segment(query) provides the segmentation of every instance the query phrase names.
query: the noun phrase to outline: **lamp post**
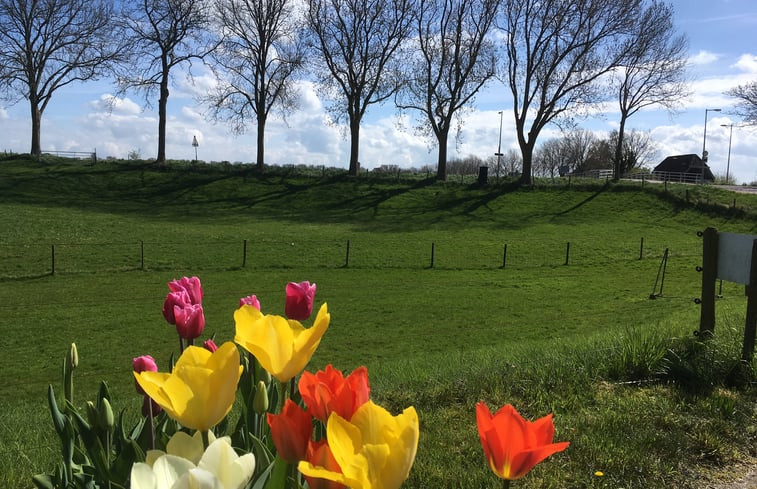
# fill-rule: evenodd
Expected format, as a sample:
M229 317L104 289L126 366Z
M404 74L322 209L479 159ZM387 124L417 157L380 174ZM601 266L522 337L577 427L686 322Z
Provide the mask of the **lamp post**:
M720 112L721 110L719 107L714 109L706 109L705 111L704 132L703 141L702 158L703 162L707 162L708 156L706 150L706 140L707 126L707 122L708 112L712 111L715 112Z
M732 136L734 124L730 123L732 124L723 124L720 126L725 127L729 127L729 145L728 150L727 165L725 183L728 184L729 182L729 174L730 162L731 150Z
M498 149L495 155L497 158L497 170L496 174L497 178L497 183L499 183L500 165L500 159L503 155L501 152L501 143L502 129L503 111L499 111L498 113L500 117L499 138Z
M196 136L193 136L192 146L194 147L195 151L195 163L197 163L197 149L199 145Z

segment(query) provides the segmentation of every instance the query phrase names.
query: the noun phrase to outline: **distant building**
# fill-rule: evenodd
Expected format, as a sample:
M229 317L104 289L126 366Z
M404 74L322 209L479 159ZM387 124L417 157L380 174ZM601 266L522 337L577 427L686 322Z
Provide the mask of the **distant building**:
M665 180L691 182L714 181L714 175L706 163L697 154L687 154L685 155L669 156L654 168L652 172L657 177Z

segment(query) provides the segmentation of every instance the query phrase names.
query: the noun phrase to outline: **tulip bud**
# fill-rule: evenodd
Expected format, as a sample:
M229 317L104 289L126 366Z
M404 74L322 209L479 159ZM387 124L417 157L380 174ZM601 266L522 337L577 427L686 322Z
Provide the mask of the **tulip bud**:
M257 387L256 387L252 405L254 411L258 414L262 414L268 411L269 404L268 395L266 385L262 380L258 382Z
M214 339L208 339L203 342L203 347L207 350L211 352L215 352L218 348L218 347L213 340Z
M133 371L139 373L146 371L154 372L158 371L158 367L155 361L152 356L148 355L144 355L142 356L133 358L132 363L133 367ZM144 394L144 391L135 379L135 387L138 393Z
M91 427L96 427L98 424L99 416L98 411L95 405L92 401L87 401L86 406L86 411L87 419Z
M192 340L199 337L203 332L205 325L205 321L203 309L201 305L187 304L184 307L174 306L174 313L176 329L180 337L187 340Z
M103 398L99 406L98 415L98 426L103 429L107 431L111 431L114 425L114 416L112 408L107 398Z
M270 373L257 362L255 362L255 378L261 379L266 385L270 384L272 378Z
M173 292L179 292L184 291L186 292L191 304L196 305L201 304L203 296L203 291L199 277L193 276L195 277L183 277L180 279L176 279L168 283L169 289Z
M72 343L70 348L69 353L67 360L69 365L72 369L77 367L79 362L78 353L78 351L75 343Z
M186 304L191 304L191 300L189 294L183 290L170 292L165 299L162 311L163 316L169 324L176 324L176 320L174 312L175 307L183 308Z

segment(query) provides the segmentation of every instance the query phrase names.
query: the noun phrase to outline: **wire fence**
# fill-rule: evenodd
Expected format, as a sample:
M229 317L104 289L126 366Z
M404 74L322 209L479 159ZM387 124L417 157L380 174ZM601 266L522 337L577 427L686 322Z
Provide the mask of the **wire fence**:
M620 242L609 242L603 236L583 236L562 241L533 238L472 240L462 247L458 241L443 238L415 239L394 236L345 238L338 240L250 240L246 239L191 242L154 242L150 241L83 243L68 242L54 243L0 244L0 278L18 278L60 274L179 269L205 270L315 268L427 268L456 269L519 268L566 265L586 265L661 257L669 245L642 237ZM693 239L670 250L675 256L701 256L701 242Z

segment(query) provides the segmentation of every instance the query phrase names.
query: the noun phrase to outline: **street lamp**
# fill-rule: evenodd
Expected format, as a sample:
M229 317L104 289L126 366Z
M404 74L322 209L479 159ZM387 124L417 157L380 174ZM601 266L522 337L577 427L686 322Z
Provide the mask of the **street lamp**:
M502 129L503 111L499 111L498 113L500 117L499 140L497 153L496 151L495 155L497 158L497 183L499 183L500 165L500 159L503 155L501 152L501 145Z
M725 127L729 127L729 142L727 162L727 166L725 182L727 185L729 182L729 172L730 162L731 150L732 136L734 124L730 123L732 124L723 124L720 126Z
M199 145L196 136L193 136L192 146L195 148L195 163L197 163L197 149Z
M706 109L705 113L704 132L703 142L702 157L703 162L707 162L708 156L706 150L706 142L707 124L707 120L708 112L712 111L715 112L720 112L721 110L720 108L716 108L714 109Z

